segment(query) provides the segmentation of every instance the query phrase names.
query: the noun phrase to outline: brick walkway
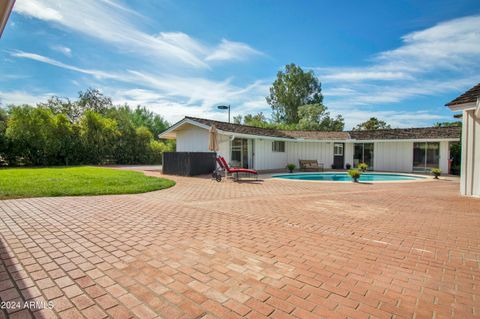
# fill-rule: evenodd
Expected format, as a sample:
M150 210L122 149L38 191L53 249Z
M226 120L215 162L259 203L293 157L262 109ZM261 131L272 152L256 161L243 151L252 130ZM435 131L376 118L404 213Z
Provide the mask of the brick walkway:
M277 181L268 180L257 183L216 182L197 178L177 178L177 186L167 190L138 195L10 200L0 202L0 297L3 302L12 301L0 317L23 318L93 318L236 318L242 316L250 318L480 318L480 200L458 197L458 182L448 181L366 185ZM37 300L37 307L13 307L18 302ZM54 309L37 310L48 301L53 301Z

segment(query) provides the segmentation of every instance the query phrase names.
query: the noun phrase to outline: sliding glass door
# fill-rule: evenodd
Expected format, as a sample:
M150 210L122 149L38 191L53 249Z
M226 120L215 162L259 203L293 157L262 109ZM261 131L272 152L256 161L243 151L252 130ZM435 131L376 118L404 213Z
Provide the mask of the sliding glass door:
M249 168L253 168L253 140L243 139L234 139L231 143L231 157L230 164L232 167Z
M355 143L354 148L354 167L357 167L359 163L365 163L369 166L369 170L373 170L374 156L374 143Z
M440 147L439 142L420 142L414 143L413 158L413 171L418 172L427 172L431 171L431 169L439 167L440 153Z

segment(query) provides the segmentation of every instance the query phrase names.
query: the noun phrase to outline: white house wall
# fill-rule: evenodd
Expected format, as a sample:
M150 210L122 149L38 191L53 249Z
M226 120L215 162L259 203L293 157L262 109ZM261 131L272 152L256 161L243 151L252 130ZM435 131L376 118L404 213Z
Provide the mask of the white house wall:
M410 172L412 171L413 167L413 142L374 142L374 170L381 171Z
M208 129L201 128L194 126L190 126L176 132L176 152L209 152L208 148L209 134ZM219 151L217 152L220 156L224 156L228 163L230 159L230 142L228 136L218 134Z
M254 144L255 155L254 162L254 169L259 170L264 170L285 168L287 164L287 156L288 148L286 144L286 152L272 152L272 144L273 140L267 139L255 139Z
M201 128L193 126L189 126L188 128L185 128L176 132L176 150L179 152L208 152L208 140L209 136L208 130Z
M461 175L461 195L480 196L480 119L475 117L474 110L463 111L462 142L462 152Z
M287 156L288 163L294 163L298 168L299 164L299 160L317 160L319 163L323 163L325 168L330 168L333 163L333 142L286 142L286 146Z

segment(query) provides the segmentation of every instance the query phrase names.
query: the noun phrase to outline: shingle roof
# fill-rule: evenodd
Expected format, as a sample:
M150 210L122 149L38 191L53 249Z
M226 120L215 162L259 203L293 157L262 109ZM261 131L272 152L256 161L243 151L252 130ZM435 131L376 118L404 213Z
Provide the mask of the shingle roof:
M462 104L476 102L477 100L480 96L480 83L478 83L478 84L467 91L450 102L445 105L448 106Z
M261 128L252 126L224 122L207 119L192 117L185 118L208 126L215 125L217 129L223 131L242 134L262 136L292 139L329 140L389 140L412 139L460 139L461 127L438 127L416 128L406 128L378 130L356 131L327 132L325 131L291 131Z
M350 139L349 133L345 131L339 131L341 132L335 131L282 131L287 135L297 139L303 139L326 140L345 140Z
M186 117L186 118L208 126L215 125L216 128L220 130L230 132L242 134L263 136L285 138L294 138L281 131L281 130L262 128L252 126L230 123L218 121L207 119L192 117Z
M379 130L353 131L349 132L352 139L361 140L385 140L408 139L435 139L456 138L460 138L461 131L461 127L428 127L424 128L387 129Z

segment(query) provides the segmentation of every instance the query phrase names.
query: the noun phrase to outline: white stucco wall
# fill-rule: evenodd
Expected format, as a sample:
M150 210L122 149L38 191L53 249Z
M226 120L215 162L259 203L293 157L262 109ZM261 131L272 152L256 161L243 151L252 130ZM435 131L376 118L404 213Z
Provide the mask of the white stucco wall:
M320 163L323 163L326 169L330 169L333 162L333 142L287 142L286 146L288 163L294 163L298 168L299 164L299 160L316 160Z
M462 154L460 191L462 195L475 196L480 196L480 118L476 118L473 110L463 111L462 142Z

